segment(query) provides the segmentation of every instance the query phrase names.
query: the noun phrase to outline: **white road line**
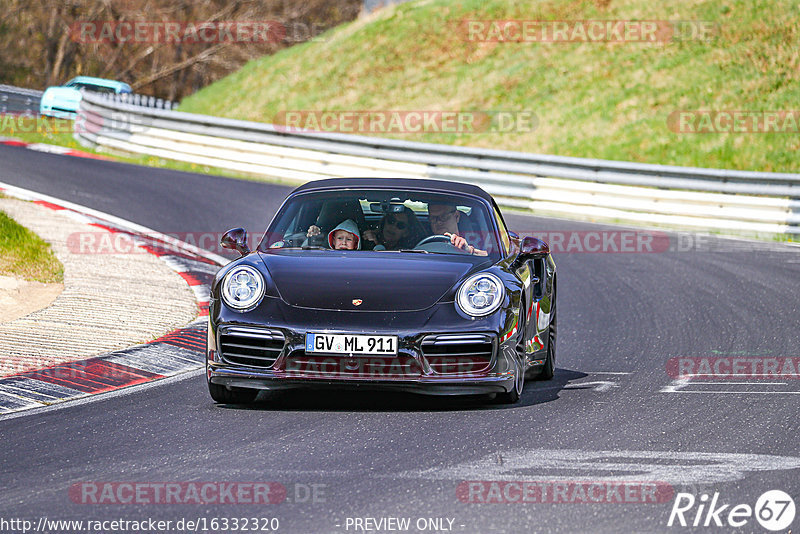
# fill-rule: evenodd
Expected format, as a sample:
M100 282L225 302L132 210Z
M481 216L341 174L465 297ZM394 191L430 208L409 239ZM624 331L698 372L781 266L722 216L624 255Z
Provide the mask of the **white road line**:
M7 404L9 402L14 405L13 408L7 406L3 406L3 409L25 409L29 407L44 405L42 403L25 397L22 397L16 394L4 391L0 391L0 395L4 397Z
M43 152L63 155L67 153L74 149L57 145L44 144L40 143L27 144L26 148L32 150Z
M165 263L173 270L176 272L189 272L189 267L182 262L176 260L171 256L159 256L160 259Z
M74 396L83 393L75 389L33 378L13 376L0 379L0 389L5 388L9 388L27 391L33 391L38 394L47 395L53 398L65 398Z
M721 380L729 380L733 378L750 378L761 377L778 378L784 376L788 378L800 378L800 375L795 374L781 375L777 375L777 373L768 374L762 374L748 373L746 374L727 374L721 375ZM686 374L682 376L690 379L694 377L700 377L707 378L709 375L709 373L703 373L701 374Z
M71 399L67 402L62 402L40 408L33 408L4 415L0 413L0 422L21 417L74 407L85 404L137 393L141 391L170 384L187 379L192 378L204 373L205 369L199 369L170 377L144 383L140 385L118 389L107 392L95 394L87 394L87 396L79 399ZM199 397L205 399L210 403L210 397L203 397Z
M162 255L164 256L159 256L168 266L177 272L187 272L191 271L204 273L214 276L220 268L218 265L210 265L204 262L199 261L176 256Z
M186 371L203 367L203 362L189 357L193 352L177 347L145 346L139 349L120 354L115 354L103 359L108 361L144 371L166 376L170 376ZM180 357L182 352L184 357Z
M205 285L190 285L189 287L193 292L198 303L203 302L208 302L210 299L210 287L204 284Z
M0 393L4 393L39 403L42 403L46 404L66 397L59 397L42 392L30 389L16 387L13 385L2 384L0 387Z
M725 379L714 382L704 381L692 381L691 378L695 376L701 376L705 377L708 375L701 375L691 374L678 379L674 379L670 384L663 387L658 391L661 393L669 393L714 394L764 395L793 395L800 394L800 391L775 391L719 390L707 389L691 390L686 388L690 386L724 386L729 388L739 386L788 386L789 382L743 382L729 379L730 375L726 375ZM747 378L752 378L756 376L775 377L774 375L751 375L732 375Z
M72 219L85 224L89 224L94 221L90 218L77 212L70 210L63 210L63 214L68 217Z
M589 382L584 382L572 383L561 386L556 386L538 387L533 390L537 391L550 390L575 389L591 389L600 392L604 392L620 386L616 382L608 381L593 381Z
M228 264L230 260L206 250L143 226L121 218L80 205L6 183L0 182L0 188L5 189L6 194L25 200L43 200L66 208L82 214L91 216L103 221L111 223L123 229L154 237L161 241L210 260L220 265Z
M749 395L766 395L770 394L777 395L783 395L800 394L800 391L724 391L702 390L681 390L677 391L672 391L669 393L696 394L726 394Z
M393 476L400 478L414 478L438 480L482 480L549 481L585 479L599 481L656 481L674 484L730 482L742 479L752 472L793 470L800 469L800 457L779 456L755 454L619 450L611 451L594 451L547 449L517 449L493 452L475 460L467 460L455 465L405 471Z
M733 382L733 384L738 385L788 385L788 383L782 382ZM693 381L689 383L692 385L727 385L727 381L707 382L699 382Z

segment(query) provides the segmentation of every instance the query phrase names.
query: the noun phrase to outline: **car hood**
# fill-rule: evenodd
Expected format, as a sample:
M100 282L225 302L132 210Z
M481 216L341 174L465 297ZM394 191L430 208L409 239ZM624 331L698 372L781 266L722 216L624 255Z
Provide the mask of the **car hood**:
M48 101L57 100L61 102L73 102L78 103L81 99L81 94L79 90L68 87L51 87L46 90L42 97L43 99Z
M386 252L380 253L355 251L341 252L328 250L314 251L284 251L274 250L260 255L282 300L292 306L326 310L371 311L416 311L428 308L442 299L456 284L476 267L475 257L450 255L444 256Z

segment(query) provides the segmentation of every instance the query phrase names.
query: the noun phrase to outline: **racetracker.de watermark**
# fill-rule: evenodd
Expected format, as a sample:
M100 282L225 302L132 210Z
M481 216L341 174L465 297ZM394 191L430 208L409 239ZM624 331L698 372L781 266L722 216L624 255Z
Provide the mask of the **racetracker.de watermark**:
M724 250L721 245L715 245L709 235L688 233L668 233L650 230L612 230L594 231L552 230L548 231L522 231L518 233L521 240L526 237L536 237L548 244L551 253L564 254L578 253L625 254L688 252L695 252L711 250ZM179 232L164 234L130 234L119 232L98 231L94 232L76 232L69 235L66 242L70 252L76 254L144 254L152 251L183 252L183 243L216 253L227 253L219 243L225 232ZM467 231L464 235L469 242L481 243L494 240L494 234ZM271 236L267 243L279 242L282 236ZM261 242L261 236L253 235L250 243Z
M667 118L667 126L671 131L681 134L698 134L775 133L796 134L800 133L800 110L780 110L764 111L742 110L677 110L670 113Z
M533 236L547 243L552 253L654 253L674 251L675 245L668 234L662 232L629 230L622 230L618 231L554 231L532 232L521 234L521 237Z
M157 44L155 43L208 44L224 43L237 44L264 43L296 43L312 40L319 41L326 28L322 24L293 21L265 20L267 21L217 21L213 22L201 21L190 22L184 21L76 21L70 27L70 38L75 42L91 44L104 43L113 43L117 44L134 43Z
M422 371L418 362L413 357L400 357L364 356L341 358L318 356L307 356L300 358L289 358L286 363L284 371L287 376L314 376L323 375L327 378L370 379L405 379L418 377ZM475 369L484 369L488 366L486 361L481 362L471 361L467 358L462 358L460 362L447 363L448 372L469 372Z
M74 254L102 255L109 254L146 254L154 252L165 253L169 252L178 253L184 252L186 244L205 250L218 253L226 250L219 244L224 232L185 232L166 234L130 234L121 232L99 231L93 232L75 232L68 235L66 243L69 251Z
M73 120L69 119L54 118L28 113L2 113L0 116L0 135L6 136L10 136L27 133L33 133L49 135L64 134L72 134L75 130Z
M322 483L299 483L285 484L273 481L255 482L231 481L164 481L154 482L132 481L86 481L71 485L68 491L70 500L77 504L102 505L134 504L145 505L183 505L242 504L263 505L280 504L285 502L302 503L326 503L327 485Z
M123 365L119 365L109 361L94 359L63 363L31 372L31 376L38 380L57 383L70 382L96 384L102 384L110 382L124 382L141 379L141 373Z
M567 254L574 253L628 254L659 253L681 253L724 250L724 246L714 242L708 234L685 232L672 232L668 233L654 230L601 230L595 231L553 230L551 231L541 231L519 232L520 239L530 236L538 238L548 244L551 253Z
M697 378L715 380L756 379L795 379L800 378L800 357L731 356L702 356L700 357L678 357L670 358L666 364L666 372L672 379Z
M92 111L84 110L74 118L63 118L35 115L29 112L21 113L0 113L0 135L6 135L10 136L27 133L35 133L45 135L84 133L98 134L106 132L115 132L121 130L125 130L131 133L138 133L144 131L149 125L149 120L136 114L114 111L107 116L102 116Z
M419 377L422 373L421 364L412 356L367 356L361 355L347 357L313 356L289 357L282 372L289 376L318 376L323 375L327 378L370 379L410 379ZM469 375L480 374L488 370L491 362L486 358L463 356L442 356L430 355L425 357L427 363L434 372L441 375ZM347 348L346 345L335 348L340 351Z
M537 20L503 19L501 20L463 20L459 26L459 32L464 40L472 42L503 42L558 43L585 42L592 43L664 43L695 40L704 41L714 38L719 32L717 24L711 21L691 20L672 21L668 20Z
M317 132L359 134L417 134L440 133L462 134L477 133L528 133L534 131L538 125L538 118L534 111L440 110L346 110L342 111L298 110L285 110L277 113L273 121L277 130L281 132L292 133L307 131Z
M475 504L653 504L670 502L674 494L674 488L667 483L655 481L645 482L611 481L461 481L456 488L456 496L460 502Z

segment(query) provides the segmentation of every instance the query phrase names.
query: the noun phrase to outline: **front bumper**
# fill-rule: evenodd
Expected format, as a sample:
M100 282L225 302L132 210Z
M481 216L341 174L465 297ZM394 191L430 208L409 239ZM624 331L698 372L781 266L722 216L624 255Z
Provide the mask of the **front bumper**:
M65 105L42 105L40 108L40 115L64 119L75 119L77 116L77 107L74 109Z
M233 387L275 390L299 388L382 389L437 395L461 395L508 392L513 389L519 367L515 336L503 336L506 326L514 323L515 317L506 313L464 324L464 320L452 317L426 325L431 331L422 331L366 321L366 317L358 318L354 314L342 321L345 312L312 318L298 325L296 321L270 321L270 325L216 320L212 303L206 363L207 380L211 383ZM397 354L392 356L334 355L305 352L305 333L320 331L335 333L395 335L399 338ZM395 323L407 323L395 317ZM235 353L255 355L249 358Z
M208 368L208 378L211 383L233 387L250 388L274 391L279 390L308 388L313 389L384 390L441 396L454 395L471 395L508 392L514 386L513 372L509 378L508 373L500 373L493 376L475 377L424 377L412 380L392 379L379 380L315 378L300 379L296 378L279 378L269 373L255 373L233 369L220 369Z
M433 395L461 395L509 392L513 390L521 364L517 350L517 302L510 302L495 313L481 318L469 318L460 313L452 302L439 303L428 309L416 311L384 312L309 309L289 306L280 299L267 296L255 309L242 313L232 311L222 304L216 294L210 300L206 372L209 383L235 387L274 390L300 388L374 389L395 390ZM396 356L384 357L341 355L319 355L305 352L306 334L310 332L354 334L395 335L398 341ZM241 345L249 345L251 341L242 342L239 335L252 335L262 352L240 351ZM235 351L257 355L255 359L230 357Z

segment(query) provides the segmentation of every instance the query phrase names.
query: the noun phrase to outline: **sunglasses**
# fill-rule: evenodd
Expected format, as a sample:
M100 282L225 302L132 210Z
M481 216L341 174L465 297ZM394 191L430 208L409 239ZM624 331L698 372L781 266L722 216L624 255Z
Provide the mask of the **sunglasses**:
M443 223L447 221L455 214L457 210L454 210L440 216L429 215L429 220L434 223Z
M393 215L389 215L386 219L386 223L391 225L394 226L400 230L404 230L408 225L406 222L400 221Z

